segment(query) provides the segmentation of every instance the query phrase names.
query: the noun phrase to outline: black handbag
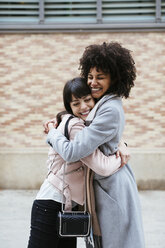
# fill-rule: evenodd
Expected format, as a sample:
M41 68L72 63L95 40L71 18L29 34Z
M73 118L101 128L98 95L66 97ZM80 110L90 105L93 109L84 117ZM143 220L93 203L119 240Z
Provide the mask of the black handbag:
M84 206L84 211L65 211L63 201L62 204L62 208L58 215L59 233L60 236L63 237L85 237L89 236L90 232L91 221L91 217L89 212L87 212L86 208L86 188L85 186L84 193L84 197L85 201ZM69 140L68 129L68 124L70 119L74 117L69 117L65 125L65 135ZM65 166L64 165L63 182L64 180L65 170ZM85 180L86 178L86 173L85 174ZM85 172L86 172L86 168L85 167ZM63 190L64 192L64 188L63 186ZM86 184L87 183L83 184L86 185Z
M62 211L64 212L59 212L58 219L59 217L59 235L62 237L85 237L89 236L90 232L90 214L87 212L74 211L68 212Z

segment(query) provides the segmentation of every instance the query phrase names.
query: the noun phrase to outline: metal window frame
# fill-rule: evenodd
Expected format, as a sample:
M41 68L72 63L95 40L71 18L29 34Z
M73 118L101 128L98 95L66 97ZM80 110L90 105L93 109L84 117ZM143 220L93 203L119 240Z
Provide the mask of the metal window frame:
M155 22L145 22L123 23L106 23L106 24L102 22L102 0L97 0L97 18L96 16L97 23L92 24L88 23L72 24L65 23L61 24L44 24L45 15L44 12L44 0L39 0L39 20L38 24L29 23L27 24L15 24L17 23L10 24L6 24L0 25L0 33L36 33L69 32L113 32L144 31L165 31L165 22L162 22L161 17L161 0L156 0L156 5Z
M39 3L39 24L44 24L45 15L44 12L44 0L40 0Z

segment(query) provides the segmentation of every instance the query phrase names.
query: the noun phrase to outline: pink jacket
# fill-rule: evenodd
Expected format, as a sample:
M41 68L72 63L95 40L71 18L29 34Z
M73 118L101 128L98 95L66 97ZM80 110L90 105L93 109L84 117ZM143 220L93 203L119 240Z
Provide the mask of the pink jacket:
M121 164L121 158L116 158L115 154L108 157L103 154L98 148L97 150L87 157L83 158L79 161L72 163L67 163L65 170L65 177L64 188L68 188L70 191L72 200L83 206L84 201L84 171L85 165L91 169L96 173L102 176L109 176L116 172L119 168ZM54 150L51 147L48 154L48 160L47 162L49 170L47 178L50 183L53 184L62 194L63 184L63 175L65 162L61 156ZM70 138L70 140L74 139L77 132L82 130L85 126L83 120L80 119L76 117L69 120L68 131ZM70 115L65 115L62 120L58 128L63 134L65 125L65 124Z

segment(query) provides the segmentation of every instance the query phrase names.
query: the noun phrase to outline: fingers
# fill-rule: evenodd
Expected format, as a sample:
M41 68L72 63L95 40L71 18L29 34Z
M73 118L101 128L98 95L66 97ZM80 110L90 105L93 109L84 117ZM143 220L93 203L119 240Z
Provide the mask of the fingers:
M57 127L57 123L56 118L55 119L47 120L47 121L43 123L44 131L45 134L49 134L48 133L51 127L52 128L56 128Z
M44 124L43 122L44 132L46 135L49 131L48 125L49 123L47 120Z
M117 159L120 155L120 153L118 149L116 153L116 157Z
M121 167L123 167L126 163L124 157L121 157Z
M48 128L46 124L47 123L43 123L44 131L43 131L46 135L48 132Z
M44 132L46 134L48 134L49 130L49 123L51 123L50 119L48 122L47 120L44 124L43 122Z
M122 155L121 158L121 167L122 167L126 164L127 164L130 158L130 157L129 153L128 155Z

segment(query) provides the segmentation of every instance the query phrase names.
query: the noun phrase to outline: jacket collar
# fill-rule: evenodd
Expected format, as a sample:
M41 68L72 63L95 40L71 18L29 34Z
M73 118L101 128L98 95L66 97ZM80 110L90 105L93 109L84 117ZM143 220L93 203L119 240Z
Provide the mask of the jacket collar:
M86 119L86 122L85 122L87 126L89 125L94 118L96 114L96 112L100 106L101 106L106 102L109 100L113 100L112 99L117 97L116 95L112 94L108 94L104 96L103 96L96 104L92 110L90 112Z

